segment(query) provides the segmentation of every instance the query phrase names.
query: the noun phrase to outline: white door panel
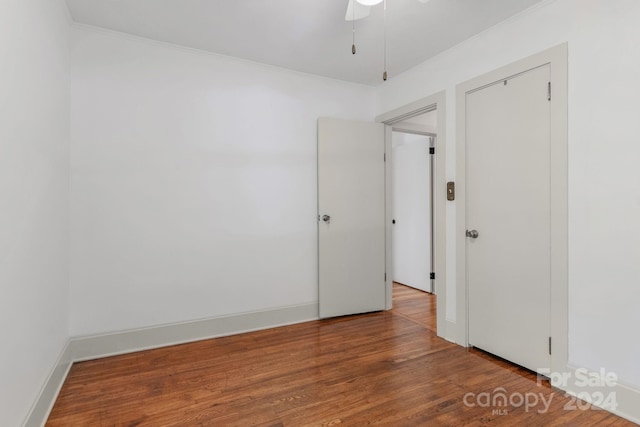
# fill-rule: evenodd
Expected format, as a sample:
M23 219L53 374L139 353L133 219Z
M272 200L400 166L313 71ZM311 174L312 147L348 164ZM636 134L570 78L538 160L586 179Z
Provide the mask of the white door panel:
M325 118L319 118L318 123L318 190L319 284L319 305L321 318L382 310L385 308L385 216L384 125L374 123ZM322 218L326 215L331 217L326 222Z
M550 106L546 90L549 79L549 66L544 66L467 94L466 103L466 229L479 231L477 239L467 237L467 269L469 317L469 344L480 348L533 370L550 367L548 344L550 329Z
M431 179L429 147L430 143L430 136L393 132L393 218L396 222L393 226L393 280L400 283L428 292L431 290L430 276L431 268L431 236L431 208L430 203Z

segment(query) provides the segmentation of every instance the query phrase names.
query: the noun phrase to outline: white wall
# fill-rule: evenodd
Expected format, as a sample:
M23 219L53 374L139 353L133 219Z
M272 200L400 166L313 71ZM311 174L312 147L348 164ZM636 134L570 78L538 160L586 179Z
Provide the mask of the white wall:
M447 132L449 144L447 151L447 180L455 180L455 86L461 82L561 43L568 42L569 54L569 363L593 369L603 368L617 372L623 382L640 388L640 340L635 330L640 321L640 243L640 168L636 165L639 158L640 108L636 100L640 92L640 3L636 0L558 0L545 2L420 65L380 86L378 92L381 113L444 89L447 89ZM448 205L447 319L455 320L455 202Z
M71 335L78 336L316 302L317 298L317 263L316 120L320 115L373 120L375 95L373 88L316 77L81 26L72 30L71 257Z
M0 334L2 341L0 356L0 426L16 426L22 423L56 362L67 340L68 300L68 200L69 80L68 31L70 19L64 0L5 0L0 5Z

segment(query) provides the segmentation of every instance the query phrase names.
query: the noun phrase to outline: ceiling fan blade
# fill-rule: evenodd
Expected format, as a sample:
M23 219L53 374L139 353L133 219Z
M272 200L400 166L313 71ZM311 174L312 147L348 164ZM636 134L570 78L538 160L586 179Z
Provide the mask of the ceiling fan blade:
M345 16L346 21L358 20L369 16L370 12L370 6L365 6L359 3L355 0L349 0L347 7L347 10Z

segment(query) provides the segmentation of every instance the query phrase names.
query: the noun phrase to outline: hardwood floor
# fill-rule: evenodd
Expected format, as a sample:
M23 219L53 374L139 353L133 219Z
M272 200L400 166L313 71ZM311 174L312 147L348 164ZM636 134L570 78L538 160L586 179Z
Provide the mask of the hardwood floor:
M569 399L547 385L537 386L534 374L480 352L467 350L435 336L435 297L400 285L394 285L394 310L312 322L74 364L49 418L48 426L329 426L340 424L350 426L376 425L403 426L494 426L561 426L630 426L634 424L601 410L563 410ZM551 402L547 412L541 402L531 408L508 406L484 407L475 398L481 393L492 393L501 386L508 396L531 394Z
M419 323L430 331L436 334L436 296L425 292L421 292L415 289L398 283L394 283L393 292L393 310L394 314L402 316L414 322Z

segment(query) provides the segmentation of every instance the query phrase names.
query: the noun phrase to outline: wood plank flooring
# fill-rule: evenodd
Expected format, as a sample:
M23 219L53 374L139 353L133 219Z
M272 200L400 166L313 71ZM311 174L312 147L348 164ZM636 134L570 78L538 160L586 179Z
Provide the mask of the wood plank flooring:
M435 336L435 297L400 285L394 285L394 310L311 322L74 364L48 420L47 426L330 426L336 425L427 426L629 426L634 424L601 410L567 410L563 408L570 400L547 385L537 386L534 374L480 352L461 348ZM464 405L466 393L492 393L501 386L508 395L531 393L552 401L547 412L542 403L530 408L509 406L483 407L471 396L466 401L476 406Z
M393 292L393 310L394 314L402 316L420 324L436 335L436 299L435 295L429 294L401 284L394 283Z

